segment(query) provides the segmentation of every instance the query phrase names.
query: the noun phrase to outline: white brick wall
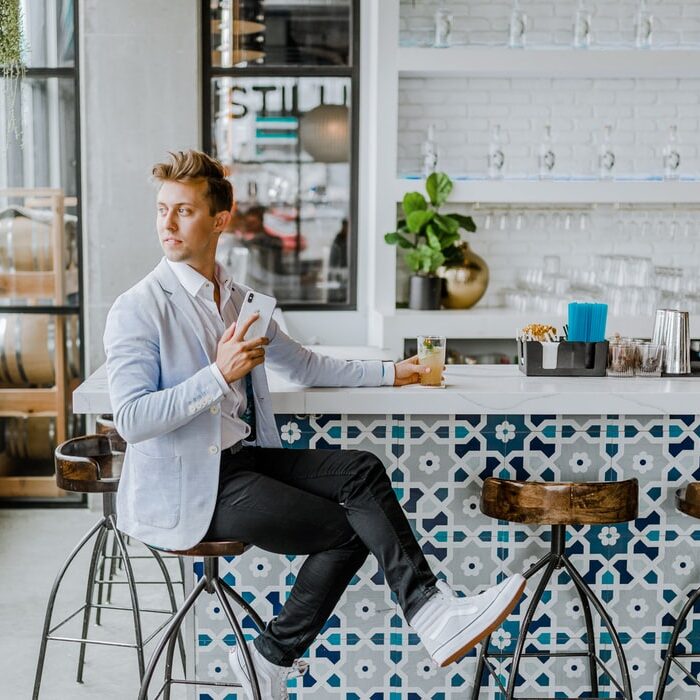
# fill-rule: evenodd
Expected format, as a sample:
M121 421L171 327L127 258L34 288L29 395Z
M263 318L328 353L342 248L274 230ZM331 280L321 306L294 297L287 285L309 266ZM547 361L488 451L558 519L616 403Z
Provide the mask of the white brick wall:
M485 177L491 124L499 123L508 140L504 147L506 159L506 176L536 175L538 151L544 124L551 123L557 163L554 173L561 176L597 174L597 151L606 122L614 125L613 144L617 160L615 170L619 176L662 175L662 150L667 140L669 125L677 124L683 175L700 175L700 152L697 133L700 122L700 79L558 79L404 78L400 80L399 101L398 169L400 173L420 171L420 148L429 125L434 123L439 152L439 168L451 173Z
M597 152L605 123L612 123L617 175L662 175L662 153L671 123L678 126L683 175L700 176L700 80L688 79L552 79L404 78L399 83L398 173L421 171L420 148L429 124L435 123L439 153L438 168L453 174L485 176L491 125L499 122L509 141L504 146L507 176L537 175L537 156L544 123L551 123L557 160L556 175L597 175ZM517 207L491 210L491 228L485 230L485 209L475 215L479 231L469 239L474 249L489 262L492 283L482 304L499 305L499 289L515 285L520 269L540 265L544 255L560 255L563 267L593 265L593 255L614 253L652 257L654 264L693 268L700 262L700 211L692 208L647 208L640 206L621 210L614 207L568 209ZM453 44L506 44L511 1L474 1L401 0L400 40L403 45L429 45L433 38L433 15L438 6L446 7L454 14ZM655 18L654 41L657 46L700 46L700 0L662 2L647 2ZM521 0L520 5L528 16L528 43L532 45L570 45L575 0L552 2ZM632 45L637 1L624 0L620 2L588 2L593 11L593 45L612 46ZM398 300L405 299L403 275L398 275ZM465 205L455 205L453 210L474 213ZM581 213L588 212L584 231L580 227ZM516 227L518 213L524 213L519 231ZM506 211L505 227L501 229L501 213ZM567 211L571 213L569 230L565 227Z
M418 45L432 43L434 35L434 13L439 6L449 9L454 18L452 41L456 44L505 44L508 36L508 26L512 3L506 0L445 0L401 0L400 39L402 44ZM562 0L547 2L538 2L534 0L521 0L520 5L526 14L528 22L527 43L531 45L571 45L573 19L577 4L576 0ZM700 42L700 2L693 0L685 2L659 1L649 0L648 5L655 18L653 41L658 46L674 46ZM613 1L589 0L588 6L592 11L592 45L617 46L634 42L634 22L637 5L636 0L617 0Z

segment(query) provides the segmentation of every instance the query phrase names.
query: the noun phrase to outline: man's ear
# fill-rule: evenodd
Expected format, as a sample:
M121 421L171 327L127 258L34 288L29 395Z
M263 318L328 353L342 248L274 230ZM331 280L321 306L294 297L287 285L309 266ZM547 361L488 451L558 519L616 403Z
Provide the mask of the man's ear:
M223 231L228 225L231 219L231 212L227 211L222 211L216 214L214 225L214 230L219 233Z

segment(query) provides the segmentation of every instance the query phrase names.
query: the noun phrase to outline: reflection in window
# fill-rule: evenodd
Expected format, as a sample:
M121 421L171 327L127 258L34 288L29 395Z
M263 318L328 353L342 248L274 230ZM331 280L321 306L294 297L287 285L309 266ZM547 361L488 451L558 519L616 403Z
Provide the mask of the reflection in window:
M4 93L0 90L0 142L4 157L0 164L0 187L60 187L68 197L77 193L75 113L75 79L71 78L26 78L21 81L14 106L16 123L21 124L21 141L7 128L9 104L4 102Z
M75 62L74 27L74 0L21 0L21 6L27 49L25 64L30 67L73 67Z
M323 308L328 304L352 309L355 303L355 231L357 135L352 123L357 113L359 4L358 0L213 0L202 4L210 9L210 21L206 24L204 41L206 72L210 79L205 82L205 106L210 118L204 134L204 146L228 167L235 189L236 205L231 225L220 241L219 259L236 279L275 296L283 308Z
M212 65L226 67L246 65L292 66L351 66L351 4L350 0L310 0L297 2L282 0L216 0L212 4L210 28L212 53L211 58Z
M214 101L213 151L231 170L237 203L230 229L222 238L220 254L227 266L245 264L245 283L285 301L308 302L348 302L348 229L350 194L350 111L348 100L350 80L342 78L276 78L244 79L226 77L214 80L212 93ZM241 267L231 271L240 281ZM249 254L235 251L235 247L245 247Z

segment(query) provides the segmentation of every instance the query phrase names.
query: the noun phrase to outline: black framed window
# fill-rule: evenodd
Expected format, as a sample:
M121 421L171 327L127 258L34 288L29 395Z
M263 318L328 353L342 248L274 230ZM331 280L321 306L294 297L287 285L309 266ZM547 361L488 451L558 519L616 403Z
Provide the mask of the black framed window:
M0 77L0 299L0 390L13 392L22 405L32 405L41 390L62 385L69 405L71 391L83 374L84 347L82 341L83 310L80 184L78 25L78 0L20 0L25 50L23 60L26 69L23 77L11 86ZM0 410L0 501L24 505L80 505L86 501L81 494L55 498L54 473L54 450L58 442L84 431L82 418L71 414L67 404L64 412L52 409L37 417L32 409L23 415ZM56 291L53 253L56 229L63 238L62 295ZM62 330L65 378L61 379L55 370L59 326ZM26 486L15 486L16 480L33 477ZM48 277L50 285L31 281ZM53 190L61 190L63 197L55 197ZM60 213L59 201L63 206L63 222Z
M25 74L11 91L0 88L0 189L61 189L66 199L64 229L66 270L64 283L66 299L59 305L47 298L44 304L61 313L80 311L82 296L80 266L80 181L79 84L76 40L78 23L77 0L20 0L26 51L24 56ZM42 219L41 202L34 205L31 212L18 212L22 199L0 198L0 272L26 272L47 269L42 260L50 255L47 222ZM32 300L0 294L0 306L22 309L28 305L35 307L44 303L41 299ZM30 240L21 239L16 232L20 229L30 231ZM31 218L31 226L17 219Z
M281 2L277 0L202 0L203 35L203 142L205 150L220 159L229 169L236 199L231 225L221 238L217 258L238 281L275 296L283 309L354 309L356 305L357 205L358 104L359 92L359 0L308 0L304 2Z

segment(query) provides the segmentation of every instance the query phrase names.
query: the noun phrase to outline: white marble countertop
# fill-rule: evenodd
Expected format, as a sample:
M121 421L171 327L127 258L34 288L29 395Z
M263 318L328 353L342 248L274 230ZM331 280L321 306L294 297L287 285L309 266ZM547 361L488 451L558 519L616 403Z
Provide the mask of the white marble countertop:
M307 388L292 384L271 373L269 379L274 411L278 413L409 414L546 414L587 415L616 414L639 415L700 414L700 377L668 378L556 378L526 377L513 365L482 365L470 366L452 365L445 372L446 388L434 389L412 386L405 387L335 388ZM75 413L97 414L111 412L104 365L85 381L73 394L73 409Z

